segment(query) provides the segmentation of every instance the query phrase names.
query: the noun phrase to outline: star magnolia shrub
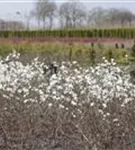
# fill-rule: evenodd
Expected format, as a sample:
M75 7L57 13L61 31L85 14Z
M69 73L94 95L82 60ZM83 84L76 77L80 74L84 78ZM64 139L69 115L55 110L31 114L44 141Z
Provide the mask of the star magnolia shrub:
M113 59L109 62L103 57L103 63L97 65L93 67L89 67L85 68L80 66L77 62L61 62L58 66L57 74L51 74L48 65L36 58L30 64L24 64L20 61L18 53L13 52L4 59L0 58L0 111L1 109L0 118L1 122L0 126L4 128L12 140L13 139L24 139L25 141L22 149L44 149L43 143L48 142L49 147L51 145L49 141L51 136L52 141L57 139L61 145L64 139L70 144L64 146L79 150L86 148L95 147L95 149L101 149L110 148L106 146L109 145L115 148L120 145L122 149L127 144L134 142L135 136L134 132L135 130L134 126L135 122L133 118L135 115L135 105L134 101L135 97L135 86L131 81L130 75L125 70L127 69L122 69L115 63ZM46 74L43 68L47 68ZM7 139L9 144L13 142ZM75 145L79 142L81 146ZM69 143L71 139L72 143Z
M103 57L103 63L99 64L95 67L83 68L77 64L74 60L72 63L68 62L62 62L58 67L58 73L52 75L48 73L44 74L43 67L46 66L43 62L41 62L36 58L29 64L25 65L19 61L19 54L15 52L12 53L3 60L0 60L0 89L2 93L3 98L11 99L13 97L26 103L30 101L35 102L41 103L47 100L49 105L58 102L60 107L65 107L63 102L70 103L73 105L82 105L83 103L87 103L91 102L92 104L96 103L92 99L105 103L114 99L117 99L121 100L123 105L135 99L135 85L130 82L130 75L120 68L113 60L109 62Z

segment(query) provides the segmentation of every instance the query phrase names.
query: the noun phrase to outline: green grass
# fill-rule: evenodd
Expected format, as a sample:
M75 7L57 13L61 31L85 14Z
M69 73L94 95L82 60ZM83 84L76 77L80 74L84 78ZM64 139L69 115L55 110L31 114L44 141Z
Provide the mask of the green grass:
M6 56L8 53L13 51L14 50L15 50L21 54L21 56L29 57L27 59L27 60L31 60L29 59L32 55L33 57L37 55L41 58L46 60L47 61L62 61L75 60L79 62L80 64L85 65L92 64L93 62L98 63L102 61L102 57L106 57L109 61L112 58L114 58L117 63L123 64L127 63L127 58L126 60L125 55L128 55L128 59L130 62L134 62L135 60L135 59L132 55L131 51L128 49L115 49L114 46L107 46L103 44L102 45L96 44L95 44L93 49L92 46L87 44L73 44L73 45L58 43L21 43L17 44L5 43L1 43L0 46L0 55L2 56Z

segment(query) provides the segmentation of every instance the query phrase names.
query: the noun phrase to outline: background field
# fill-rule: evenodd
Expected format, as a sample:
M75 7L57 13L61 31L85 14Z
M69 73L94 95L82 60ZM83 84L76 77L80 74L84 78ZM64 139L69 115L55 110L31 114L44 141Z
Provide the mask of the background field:
M53 61L61 61L65 60L66 61L70 60L71 61L75 60L83 65L87 65L99 63L102 59L102 57L106 57L109 61L113 57L118 64L126 64L134 62L134 38L130 35L134 36L134 28L124 28L118 29L108 29L107 30L103 29L79 30L63 30L31 31L2 31L0 34L0 53L3 57L7 55L14 50L20 53L21 57L24 62L29 62L33 58L38 55L42 59L48 63L50 63ZM113 35L110 37L107 35ZM96 37L95 35L96 32Z

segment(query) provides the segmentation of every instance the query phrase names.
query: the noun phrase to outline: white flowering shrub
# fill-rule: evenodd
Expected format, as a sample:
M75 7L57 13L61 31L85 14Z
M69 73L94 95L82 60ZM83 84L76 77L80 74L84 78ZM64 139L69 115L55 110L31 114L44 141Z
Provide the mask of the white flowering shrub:
M120 68L113 60L109 62L103 58L103 63L97 65L93 67L82 68L77 62L63 62L58 64L58 70L56 74L51 72L48 65L44 64L44 62L40 62L38 58L36 58L29 64L23 64L19 59L19 53L14 52L4 59L0 58L0 108L1 112L0 117L0 128L1 126L0 144L1 148L4 145L3 149L25 149L23 150L32 149L39 149L43 150L56 147L65 149L69 146L71 150L88 149L105 149L119 149L127 148L131 146L134 147L135 131L135 118L134 120L135 112L135 86L131 81L131 77L125 70ZM48 68L45 73L43 67Z

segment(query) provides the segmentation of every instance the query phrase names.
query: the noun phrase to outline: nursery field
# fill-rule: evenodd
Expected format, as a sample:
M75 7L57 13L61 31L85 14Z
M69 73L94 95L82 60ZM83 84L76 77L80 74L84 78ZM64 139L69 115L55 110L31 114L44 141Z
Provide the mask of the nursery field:
M128 62L134 62L135 45L134 41L135 33L135 28L112 28L110 29L76 29L54 30L36 30L30 31L26 30L18 31L0 31L0 54L6 56L13 49L22 54L23 54L24 58L30 57L34 56L38 54L42 57L46 57L46 59L64 60L64 59L69 60L76 60L82 63L89 64L91 60L97 62L99 62L104 56L108 59L113 58L119 63L127 63L127 58L124 57L128 55Z
M59 62L64 60L69 61L74 60L83 65L87 65L99 63L102 59L102 57L105 57L108 61L112 58L114 58L117 63L120 64L126 64L130 62L134 62L135 58L135 51L134 40L132 39L120 39L98 38L59 38L49 37L51 38L44 37L26 38L20 37L22 38L14 37L10 37L8 38L0 38L0 54L1 56L5 56L7 55L14 50L20 53L21 55L21 59L22 59L27 62L38 55L41 59L49 63L53 61L59 61Z
M33 37L32 32L28 38L26 33L19 37L19 32L10 35L5 32L0 33L0 110L0 150L135 150L135 66L135 42L133 38L125 38L95 37ZM6 35L5 37L1 35Z
M106 57L107 59L114 58L117 63L121 63L134 62L135 40L134 42L135 32L135 28L114 28L110 29L76 29L54 30L36 30L30 31L26 30L18 31L0 31L0 54L5 57L13 49L22 54L23 54L24 58L31 57L37 55L37 54L47 59L61 61L65 59L68 60L75 60L82 63L86 64L90 64L92 60L95 63L101 61L102 57ZM126 58L128 55L128 59Z

